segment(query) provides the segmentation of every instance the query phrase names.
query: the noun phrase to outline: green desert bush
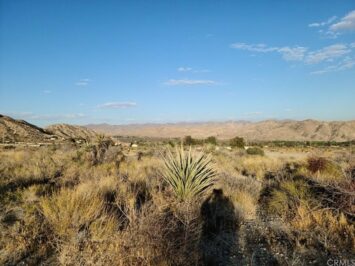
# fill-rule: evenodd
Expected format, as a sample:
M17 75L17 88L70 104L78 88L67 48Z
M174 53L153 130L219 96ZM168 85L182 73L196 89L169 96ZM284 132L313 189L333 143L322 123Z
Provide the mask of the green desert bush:
M283 180L275 186L265 187L263 192L266 197L262 197L262 203L267 205L265 209L268 213L268 215L275 215L285 220L288 220L294 217L297 207L302 202L308 202L312 200L312 197L309 186L304 179L296 179L294 180Z
M208 137L207 137L205 141L205 143L216 145L217 144L217 140L216 137L212 136Z
M234 138L230 140L230 145L231 147L244 148L245 144L245 142L243 138L241 137L234 137Z
M165 181L170 184L178 198L183 201L191 198L202 193L214 184L214 181L217 174L213 167L211 165L211 157L203 153L195 154L190 148L188 152L184 151L183 146L179 149L177 149L175 155L168 149L167 154L164 158L163 156L165 168L163 174Z
M194 145L196 144L196 140L194 139L190 136L185 136L183 140L184 145L185 145L189 146Z
M250 148L249 148L246 150L247 154L252 155L258 155L262 156L264 155L264 151L261 148L257 147L252 147Z

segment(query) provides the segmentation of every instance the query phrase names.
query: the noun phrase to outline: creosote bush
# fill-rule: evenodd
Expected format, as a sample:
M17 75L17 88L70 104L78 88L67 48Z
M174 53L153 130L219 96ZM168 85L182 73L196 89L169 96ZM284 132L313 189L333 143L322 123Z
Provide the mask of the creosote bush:
M169 149L165 158L163 156L165 168L163 174L165 181L170 184L178 198L183 201L190 199L195 196L199 195L213 185L217 173L211 165L211 157L203 153L195 154L190 148L188 152L184 151L183 147L177 149L175 156Z
M205 141L205 143L216 145L217 144L217 140L216 137L212 136L208 137L207 137Z
M183 140L184 145L185 145L189 146L194 145L196 144L196 140L194 139L190 136L185 136Z
M241 137L234 137L234 138L230 140L230 146L240 148L244 148L245 144L245 142L243 138Z

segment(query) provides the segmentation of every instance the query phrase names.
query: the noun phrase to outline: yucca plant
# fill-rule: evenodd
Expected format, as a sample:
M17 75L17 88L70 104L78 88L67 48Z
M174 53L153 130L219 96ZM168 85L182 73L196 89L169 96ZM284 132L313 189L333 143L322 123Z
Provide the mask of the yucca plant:
M176 153L174 156L170 149L163 158L165 167L163 174L164 179L171 185L177 197L183 201L188 200L202 193L212 186L215 180L217 174L211 164L211 157L203 153L197 154L191 151L191 146L188 152L185 152L182 145L180 149L176 149Z

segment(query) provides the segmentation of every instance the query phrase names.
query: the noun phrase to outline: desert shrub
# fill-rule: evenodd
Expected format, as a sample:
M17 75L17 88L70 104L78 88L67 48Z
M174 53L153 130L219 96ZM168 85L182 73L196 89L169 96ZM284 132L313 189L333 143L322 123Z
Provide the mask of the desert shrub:
M347 179L336 182L326 183L322 182L312 181L312 185L311 188L313 193L323 208L327 208L341 212L345 214L348 219L354 219L355 207L354 203L355 201L355 193L354 195L355 187L355 180Z
M267 204L265 209L271 216L275 215L285 220L288 220L293 218L295 214L297 207L303 201L307 202L312 200L311 192L309 186L305 180L301 179L296 179L294 180L282 180L277 184L269 187L265 187L260 200L261 204Z
M244 138L240 137L236 137L232 139L231 138L230 143L229 141L231 147L244 148L245 144Z
M195 145L196 143L195 139L194 139L190 136L185 136L183 140L184 145L191 146L191 145Z
M172 146L170 147L175 147L175 142L171 140L169 140L168 143L168 145Z
M167 152L167 156L163 158L165 167L163 174L165 181L171 185L177 197L181 200L186 200L198 195L205 191L213 185L217 173L211 165L211 158L204 153L198 154L193 153L191 149L186 153L182 147L176 150L175 157L170 150Z
M199 209L200 205L196 202L190 202L188 203L180 203L166 206L148 205L144 207L141 214L138 219L133 219L127 229L123 231L120 238L121 244L121 248L119 258L121 265L186 265L197 264L199 255L198 248L198 242L200 234L199 213Z
M208 137L207 137L205 141L205 143L216 145L217 144L217 140L216 137L212 136Z
M261 148L257 147L253 147L249 148L245 151L247 151L247 154L252 155L258 155L262 156L264 155L264 151Z
M324 158L320 157L311 157L307 159L308 166L307 164L307 166L308 170L312 173L314 173L318 172L323 171L326 169L326 165L328 161Z
M324 181L338 181L344 178L344 174L341 167L339 165L332 161L328 159L321 157L309 157L307 160L306 168L306 172L303 174L309 174L314 176L318 179ZM303 173L302 170L301 168L301 173Z
M49 197L43 198L40 203L43 214L57 236L61 239L67 240L75 236L83 229L96 219L97 219L103 210L104 206L103 201L98 192L89 187L89 184L82 184L73 190L71 189L63 189L58 193Z
M201 145L205 142L204 141L203 139L199 139L193 138L190 136L185 136L182 141L184 145L189 146L197 145Z
M247 157L242 157L239 161L235 162L235 166L243 175L252 176L258 179L258 180L262 180L267 172L271 172L269 171L275 172L279 171L283 168L284 164L282 160L274 158L272 158L264 156L260 156L254 157L249 156Z
M328 209L315 209L303 202L297 208L296 216L290 223L293 229L298 231L304 239L307 239L304 244L307 248L316 247L319 251L320 246L329 254L337 255L338 254L352 254L355 242L355 226L347 220L343 213L334 212Z
M289 178L284 178L280 180L272 182L265 186L261 193L259 201L261 210L266 213L267 218L275 215L281 218L285 226L289 228L297 243L304 248L309 251L313 249L323 256L329 255L350 254L355 241L354 228L351 222L351 216L347 215L352 211L350 206L353 199L348 192L336 187L331 187L317 182L310 178L296 176Z
M64 265L107 265L111 264L116 265L182 265L197 264L199 252L198 251L198 241L200 233L199 222L198 218L199 204L179 205L160 207L162 206L150 205L144 206L139 216L132 216L129 224L125 230L117 231L115 222L112 218L104 217L95 220L90 226L90 235L89 233L82 243L73 241L61 244L59 260Z
M104 161L106 152L107 152L111 145L112 147L114 143L113 143L112 139L106 137L101 135L101 136L98 137L97 152L97 159L99 163L102 163Z
M58 249L57 259L61 265L123 265L121 262L122 258L121 256L125 255L121 243L120 235L117 230L117 222L115 218L111 216L101 216L101 217L92 222L87 229L90 233L81 232L77 239L72 241L61 242Z
M51 230L41 214L38 211L34 204L22 204L21 207L5 211L1 220L0 227L0 245L1 249L0 256L0 265L16 265L20 264L33 265L39 264L53 254L53 247L51 246L52 236Z

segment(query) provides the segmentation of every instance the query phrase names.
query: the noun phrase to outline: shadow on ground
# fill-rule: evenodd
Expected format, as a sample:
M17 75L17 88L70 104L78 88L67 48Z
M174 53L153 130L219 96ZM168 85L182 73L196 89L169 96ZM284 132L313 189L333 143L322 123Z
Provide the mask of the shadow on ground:
M238 221L235 212L234 204L223 194L223 190L219 189L214 189L211 196L208 197L203 203L201 207L202 231L200 238L200 249L202 265L214 266L215 265L236 265L236 258L234 251L238 250L237 232L238 228Z

